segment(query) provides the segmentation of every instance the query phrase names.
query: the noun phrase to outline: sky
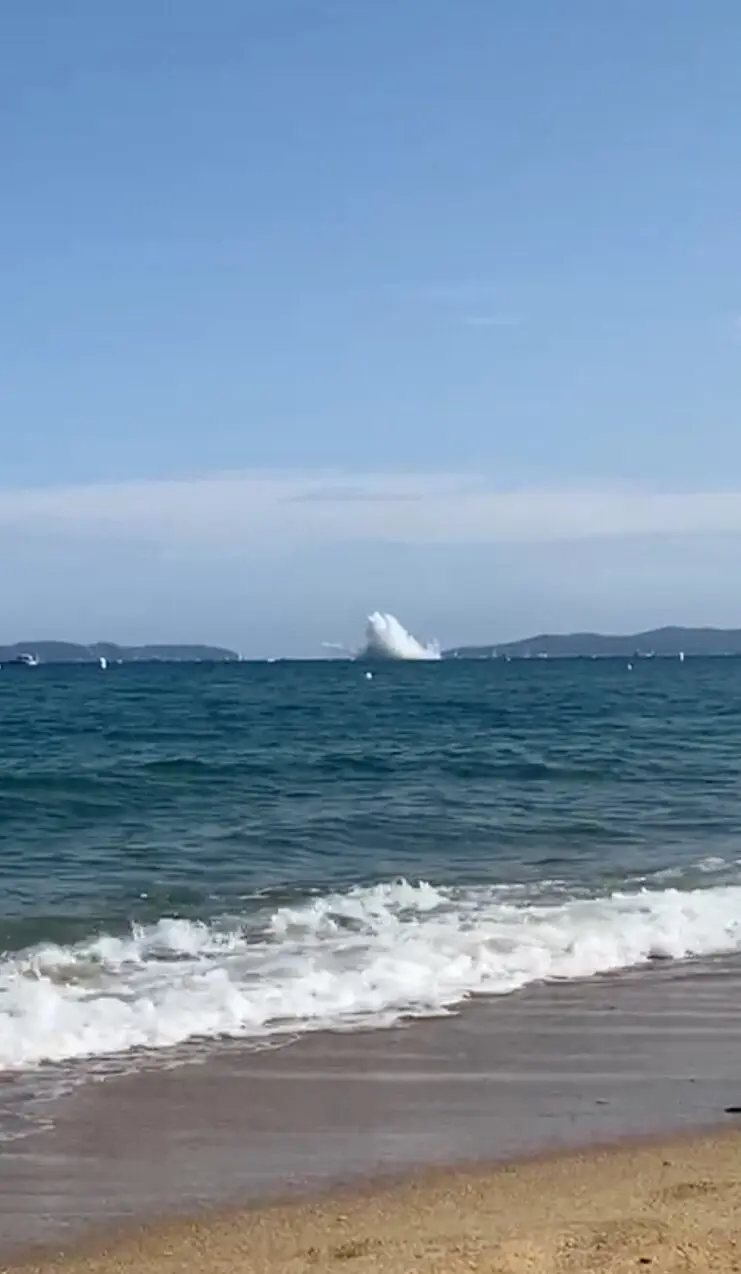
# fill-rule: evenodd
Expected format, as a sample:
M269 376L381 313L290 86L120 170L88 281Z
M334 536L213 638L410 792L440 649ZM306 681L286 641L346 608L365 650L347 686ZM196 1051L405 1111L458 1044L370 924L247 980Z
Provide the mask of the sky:
M35 0L0 13L0 640L218 641L250 655L319 654L322 640L358 642L368 610L391 609L417 634L449 644L584 628L625 631L666 623L741 625L741 11L736 0L557 0L159 0Z

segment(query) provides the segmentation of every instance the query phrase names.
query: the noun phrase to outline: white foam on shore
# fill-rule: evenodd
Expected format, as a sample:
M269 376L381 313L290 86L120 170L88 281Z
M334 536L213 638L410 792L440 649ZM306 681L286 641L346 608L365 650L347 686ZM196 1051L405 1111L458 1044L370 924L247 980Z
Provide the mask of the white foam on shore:
M0 958L0 1069L21 1069L41 1062L110 1055L138 1048L163 1049L194 1039L227 1037L257 1039L304 1031L390 1025L407 1016L426 1016L449 1012L473 994L504 994L543 979L580 979L604 972L638 966L656 958L673 959L741 951L741 886L729 885L686 891L670 888L535 905L501 888L441 889L399 881L320 897L242 922L233 918L210 924L168 918L120 937L102 935L72 946L43 945Z

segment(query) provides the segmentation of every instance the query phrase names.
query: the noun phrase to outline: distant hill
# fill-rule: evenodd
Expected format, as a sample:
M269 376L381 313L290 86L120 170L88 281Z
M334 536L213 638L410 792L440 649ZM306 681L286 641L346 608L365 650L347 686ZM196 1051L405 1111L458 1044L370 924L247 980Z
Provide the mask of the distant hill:
M443 652L443 658L485 659L497 657L522 658L605 658L642 656L678 657L681 652L690 657L716 657L741 655L741 630L728 630L709 628L666 627L629 635L607 635L595 633L544 634L512 642L477 646L460 646Z
M33 654L42 663L94 663L103 657L109 662L184 662L207 661L225 662L239 660L237 652L223 648L198 645L148 645L128 647L106 642L95 643L88 646L72 643L46 640L21 642L10 645L0 646L0 664L10 662L23 653Z

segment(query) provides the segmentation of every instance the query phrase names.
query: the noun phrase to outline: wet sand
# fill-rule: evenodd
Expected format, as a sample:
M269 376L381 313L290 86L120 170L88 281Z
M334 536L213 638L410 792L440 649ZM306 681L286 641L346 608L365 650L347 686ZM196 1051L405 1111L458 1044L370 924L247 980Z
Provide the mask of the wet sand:
M407 1183L308 1203L272 1207L149 1228L82 1248L73 1256L55 1255L21 1269L72 1274L174 1274L179 1271L312 1274L350 1267L356 1274L455 1274L459 1271L486 1271L490 1274L623 1274L644 1268L663 1274L685 1271L737 1271L741 1269L741 1134L574 1154L492 1170L437 1172Z
M228 1046L203 1062L89 1083L53 1106L54 1127L5 1145L0 1156L0 1248L9 1260L36 1244L69 1250L90 1231L170 1215L170 1223L121 1249L116 1265L92 1264L88 1269L230 1269L240 1243L240 1269L321 1269L329 1250L359 1243L363 1251L330 1258L353 1260L353 1269L632 1269L634 1265L585 1264L514 1264L490 1251L504 1225L524 1244L526 1211L517 1219L507 1190L522 1189L523 1209L537 1188L539 1234L553 1211L548 1250L553 1263L569 1207L587 1220L592 1164L599 1164L604 1184L594 1181L594 1215L608 1217L610 1192L623 1190L612 1221L658 1235L647 1200L679 1185L710 1226L713 1201L733 1193L740 1145L724 1136L671 1152L672 1173L663 1167L662 1150L651 1147L519 1167L498 1175L476 1169L364 1194L352 1228L337 1219L337 1205L290 1203L350 1184L454 1164L500 1164L533 1155L648 1135L663 1137L736 1121L725 1108L741 1104L741 1026L737 1016L741 979L735 963L704 967L668 966L612 979L533 988L523 994L475 1004L455 1018L414 1023L403 1029L365 1034L316 1035L267 1053ZM289 1201L284 1208L210 1221L208 1209L263 1204L278 1197ZM686 1211L661 1194L661 1226L679 1225ZM466 1229L481 1234L482 1251L465 1248ZM403 1230L413 1226L421 1255L414 1256ZM172 1243L182 1255L166 1260L157 1244ZM637 1163L646 1180L640 1190L630 1181ZM362 1247L383 1232L384 1249ZM736 1268L687 1264L654 1268ZM203 1222L177 1222L177 1216L204 1216ZM452 1247L461 1242L474 1264Z

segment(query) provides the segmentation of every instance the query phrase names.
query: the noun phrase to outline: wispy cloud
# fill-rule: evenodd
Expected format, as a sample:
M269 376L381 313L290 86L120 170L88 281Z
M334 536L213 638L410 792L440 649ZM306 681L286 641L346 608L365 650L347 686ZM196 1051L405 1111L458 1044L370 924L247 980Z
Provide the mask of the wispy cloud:
M420 492L401 491L381 488L374 490L368 490L356 484L351 486L324 486L311 489L305 492L294 493L283 497L285 503L301 504L306 503L347 503L351 504L387 502L407 502L423 498Z
M458 320L465 326L473 328L510 328L522 326L526 320L519 316L503 314L465 314Z
M520 301L511 287L505 288L493 281L481 280L470 280L446 283L429 283L409 288L405 294L417 304L422 304L425 308L441 316L448 322L466 327L477 328L504 329L522 326L526 321L520 310Z
M150 481L0 492L0 536L59 536L156 545L164 549L191 546L214 553L237 546L260 555L271 547L346 542L417 544L516 544L655 535L741 534L741 490L664 491L639 487L601 484L505 490L469 474L377 474L373 475L241 473L170 481Z
M490 303L495 298L502 295L502 286L494 281L488 280L460 280L445 282L434 282L412 286L409 290L412 295L427 300L445 304L470 307Z

